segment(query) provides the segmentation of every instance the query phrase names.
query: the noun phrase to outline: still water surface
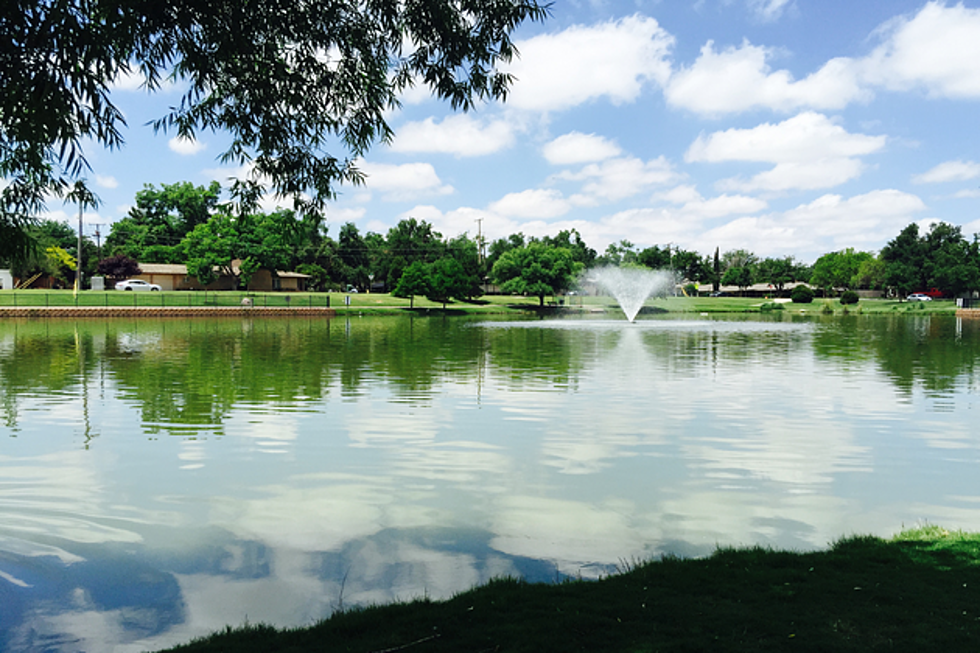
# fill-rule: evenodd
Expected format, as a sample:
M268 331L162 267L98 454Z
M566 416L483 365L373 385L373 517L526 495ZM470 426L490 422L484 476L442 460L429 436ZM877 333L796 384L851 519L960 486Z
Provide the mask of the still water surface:
M802 318L784 314L771 319L495 322L460 318L368 318L274 321L6 321L0 329L0 650L135 651L157 648L246 621L289 625L309 623L342 606L448 595L502 574L539 581L610 574L618 565L667 553L701 555L720 545L759 544L798 549L821 548L845 533L891 534L923 520L953 528L980 529L980 400L980 323L945 317Z

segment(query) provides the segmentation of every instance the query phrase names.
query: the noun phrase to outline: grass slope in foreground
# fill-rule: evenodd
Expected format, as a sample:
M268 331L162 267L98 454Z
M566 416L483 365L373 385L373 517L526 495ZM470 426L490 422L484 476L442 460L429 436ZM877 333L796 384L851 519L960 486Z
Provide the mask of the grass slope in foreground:
M633 565L623 573L596 582L580 581L550 585L500 579L442 602L419 600L411 603L349 610L308 628L281 631L265 626L244 626L170 650L261 652L348 651L368 652L599 651L643 652L666 651L889 651L980 651L980 535L927 527L900 533L891 540L858 536L839 541L825 552L795 553L761 549L721 549L706 559L670 559Z

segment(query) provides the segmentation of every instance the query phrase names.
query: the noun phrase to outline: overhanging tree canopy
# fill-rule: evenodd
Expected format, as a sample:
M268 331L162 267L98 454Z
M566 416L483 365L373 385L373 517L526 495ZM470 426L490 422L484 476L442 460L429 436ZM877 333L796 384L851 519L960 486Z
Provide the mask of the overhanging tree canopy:
M392 139L384 114L397 105L400 92L414 84L424 84L456 109L469 109L477 100L505 98L512 77L496 68L516 54L510 35L523 21L545 19L549 5L527 0L209 0L6 0L0 15L0 177L7 180L0 203L0 255L22 252L27 243L23 228L43 207L46 194L62 195L87 169L82 143L89 139L110 149L121 146L124 117L111 100L111 85L122 75L138 72L151 92L169 78L187 89L180 101L153 125L191 139L201 130L226 130L231 136L231 146L220 156L224 163L251 166L252 176L232 189L248 210L267 188L292 199L299 210L316 212L333 194L336 183L362 179L353 162L376 142Z

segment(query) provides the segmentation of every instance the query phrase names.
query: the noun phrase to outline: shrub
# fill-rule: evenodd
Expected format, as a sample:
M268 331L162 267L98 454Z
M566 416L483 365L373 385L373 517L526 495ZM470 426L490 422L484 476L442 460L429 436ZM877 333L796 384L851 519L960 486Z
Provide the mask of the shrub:
M760 305L760 311L763 312L780 311L785 309L782 304L774 302L770 302Z
M859 295L855 291L851 290L846 290L841 296L839 301L843 305L857 304L859 300Z
M791 299L793 303L812 303L814 296L814 291L809 287L805 285L798 285L791 291Z
M98 274L113 280L121 280L136 276L142 273L137 261L123 254L113 256L103 259L98 262L97 267Z

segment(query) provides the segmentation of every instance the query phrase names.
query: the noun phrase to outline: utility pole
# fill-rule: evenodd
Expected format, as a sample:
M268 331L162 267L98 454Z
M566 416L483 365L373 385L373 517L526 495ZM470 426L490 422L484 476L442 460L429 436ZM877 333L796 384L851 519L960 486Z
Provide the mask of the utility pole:
M474 220L478 223L478 235L477 239L478 249L478 262L482 265L484 257L484 247L482 233L482 223L485 218L481 217Z
M78 222L77 259L75 294L82 289L83 243L83 213L86 206L96 208L100 203L98 199L86 186L84 180L77 180L65 197L65 202L75 202L79 207Z
M79 201L78 230L76 271L75 292L76 293L82 290L82 264L83 260L82 251L83 225L83 215L84 203Z
M93 223L95 228L95 236L97 240L97 244L98 260L102 259L101 243L101 239L100 228L103 225L100 223Z
M478 250L478 265L480 272L480 283L482 292L486 293L487 273L488 272L484 267L484 246L482 232L482 223L484 218L480 217L475 219L478 225L478 234L477 238Z

